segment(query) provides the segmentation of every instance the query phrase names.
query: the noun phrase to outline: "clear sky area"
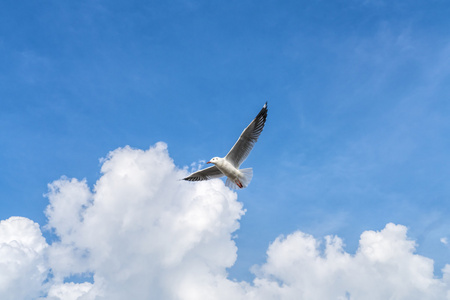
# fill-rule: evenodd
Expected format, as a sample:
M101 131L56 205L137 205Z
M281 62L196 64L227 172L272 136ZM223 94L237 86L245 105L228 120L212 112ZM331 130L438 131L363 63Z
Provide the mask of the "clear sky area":
M0 5L0 269L0 299L327 299L449 299L450 283L450 2L442 0L236 1L84 1L2 1ZM247 188L235 191L225 186L223 178L199 183L180 180L215 156L224 156L267 101L269 111L264 130L242 168L253 167L253 180Z

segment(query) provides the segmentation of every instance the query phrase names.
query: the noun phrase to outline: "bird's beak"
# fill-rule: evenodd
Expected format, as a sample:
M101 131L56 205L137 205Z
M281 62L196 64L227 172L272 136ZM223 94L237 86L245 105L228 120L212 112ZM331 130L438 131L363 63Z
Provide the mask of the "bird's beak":
M210 164L212 162L208 161L207 164Z

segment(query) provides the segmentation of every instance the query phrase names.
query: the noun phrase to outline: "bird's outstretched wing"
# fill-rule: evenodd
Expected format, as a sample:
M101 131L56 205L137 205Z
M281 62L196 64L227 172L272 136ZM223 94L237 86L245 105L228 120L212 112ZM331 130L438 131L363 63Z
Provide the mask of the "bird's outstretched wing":
M192 181L202 181L221 177L225 175L214 165L214 166L209 167L198 171L191 174L183 179L183 180Z
M268 109L267 108L267 101L261 110L252 122L244 129L239 138L235 144L228 153L225 158L237 168L243 163L248 156L259 137L264 127L267 116Z

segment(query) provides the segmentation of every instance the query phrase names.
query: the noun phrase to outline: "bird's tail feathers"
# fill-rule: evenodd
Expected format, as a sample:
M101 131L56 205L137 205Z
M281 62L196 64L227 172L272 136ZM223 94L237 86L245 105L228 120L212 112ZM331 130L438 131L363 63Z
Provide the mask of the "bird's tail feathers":
M228 188L236 190L239 189L239 186L234 182L228 178L227 179L225 183L225 184Z
M242 183L243 187L247 187L251 181L253 176L253 169L251 168L247 168L245 169L241 169L240 172L244 175L242 176L244 177L240 178L240 182Z
M252 168L248 168L239 170L241 172L243 176L238 179L239 180L233 181L228 178L227 179L225 185L231 189L239 189L247 187L252 179L253 175L253 171Z

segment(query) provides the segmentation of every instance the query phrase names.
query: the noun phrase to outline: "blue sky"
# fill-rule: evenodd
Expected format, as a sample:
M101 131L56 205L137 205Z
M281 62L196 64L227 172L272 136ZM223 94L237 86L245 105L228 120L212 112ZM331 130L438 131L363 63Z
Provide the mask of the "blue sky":
M241 132L268 100L269 111L266 127L244 167L254 167L254 178L249 188L236 192L246 211L236 235L237 261L229 271L230 277L242 280L252 278L249 268L265 260L267 247L277 236L299 230L320 237L332 234L342 237L349 254L356 251L360 234L366 230L381 230L389 222L406 225L410 238L418 242L417 253L435 260L435 274L450 261L450 248L440 239L450 237L450 183L450 119L450 4L446 1L369 1L337 1L133 1L3 1L0 10L0 216L2 221L12 216L23 216L45 226L48 184L64 176L86 180L91 189L100 177L101 159L120 146L146 149L160 141L165 142L174 164L180 168L227 153Z

